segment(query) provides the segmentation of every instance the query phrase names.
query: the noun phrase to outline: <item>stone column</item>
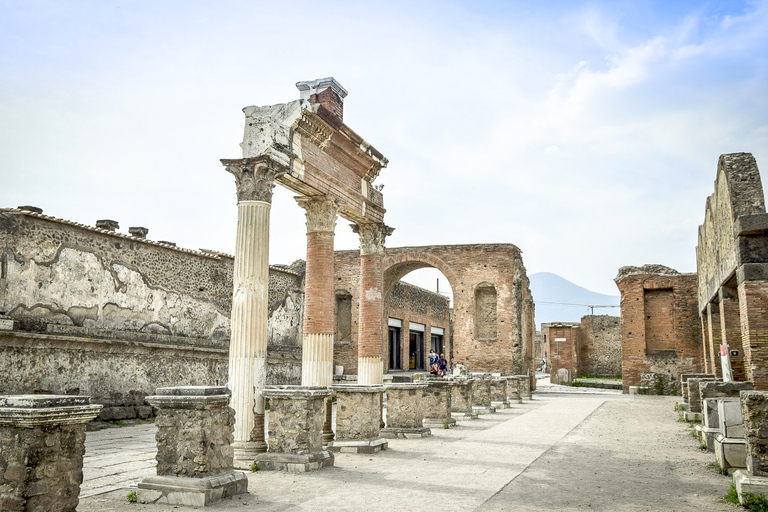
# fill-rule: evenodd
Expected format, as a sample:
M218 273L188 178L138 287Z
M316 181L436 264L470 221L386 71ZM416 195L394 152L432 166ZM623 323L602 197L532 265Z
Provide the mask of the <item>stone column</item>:
M456 384L452 380L430 377L425 379L421 379L427 382L428 386L424 393L423 406L425 411L424 416L424 426L447 427L456 426L456 420L452 416L452 389Z
M707 315L708 337L711 362L711 373L717 377L722 377L722 372L719 353L721 341L721 330L720 309L718 304L709 303L707 306Z
M325 405L330 393L329 387L291 386L267 386L262 395L269 400L270 407L269 422L269 452L257 455L256 463L259 470L279 470L291 472L307 472L334 465L334 455L323 449L323 423L325 415Z
M229 408L229 389L221 386L184 386L178 387L157 388L155 396L149 396L145 399L156 408L157 476L144 477L138 486L138 498L141 503L161 503L179 505L205 506L229 496L246 493L248 483L246 475L233 469L233 450L232 445L235 420L235 411Z
M743 506L744 502L743 494L747 493L768 495L768 429L764 426L768 425L768 392L762 391L741 391L740 395L747 452L746 465L746 470L737 470L733 475L733 480Z
M386 448L388 443L380 436L381 402L381 396L384 390L384 386L339 384L331 386L337 400L335 440L328 445L328 449L335 452L374 453Z
M451 411L452 417L459 419L478 419L478 414L473 409L473 389L474 379L462 378L457 378L452 381L456 384L452 389L451 404Z
M418 438L430 436L431 430L423 426L423 393L428 384L422 383L395 383L385 385L387 398L386 427L380 431L383 438Z
M73 511L77 507L83 474L82 470L85 435L85 423L97 417L101 411L102 405L91 405L89 396L32 395L0 396L0 484L0 508L4 511Z
M743 358L744 357L741 339L741 326L738 299L736 295L726 288L720 288L720 304L721 336L723 344L727 344L730 352L735 351L738 355L730 355L731 372L734 381L745 381L746 379Z
M386 237L392 233L393 229L381 223L363 223L352 225L353 231L359 234L361 250L360 265L360 295L358 337L358 385L379 385L383 383L384 325L382 257L384 253L384 242Z
M286 171L264 156L235 160L222 160L226 170L234 175L237 189L238 205L238 218L233 281L234 287L232 306L231 335L229 357L229 387L232 392L231 406L235 410L234 455L238 461L250 461L267 448L264 438L264 401L261 394L266 378L269 270L268 261L270 208L275 179Z

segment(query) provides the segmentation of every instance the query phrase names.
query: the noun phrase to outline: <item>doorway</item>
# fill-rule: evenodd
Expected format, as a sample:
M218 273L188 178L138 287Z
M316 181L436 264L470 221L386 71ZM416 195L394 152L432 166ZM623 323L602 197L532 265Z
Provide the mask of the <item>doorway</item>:
M393 326L389 326L389 370L401 370L401 331L400 327Z
M424 332L410 331L409 336L409 347L410 361L409 368L411 369L424 370Z

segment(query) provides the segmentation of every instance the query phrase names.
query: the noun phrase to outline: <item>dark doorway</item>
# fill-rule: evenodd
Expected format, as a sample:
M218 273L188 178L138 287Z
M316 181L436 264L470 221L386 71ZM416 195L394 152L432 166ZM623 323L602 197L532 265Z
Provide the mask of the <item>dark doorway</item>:
M389 326L389 370L401 370L401 331L399 327Z
M410 361L409 368L411 369L424 370L424 359L423 355L424 351L424 334L421 332L410 331L409 336L409 347Z
M444 346L443 335L439 334L432 333L431 338L431 349L434 349L438 355L444 353Z

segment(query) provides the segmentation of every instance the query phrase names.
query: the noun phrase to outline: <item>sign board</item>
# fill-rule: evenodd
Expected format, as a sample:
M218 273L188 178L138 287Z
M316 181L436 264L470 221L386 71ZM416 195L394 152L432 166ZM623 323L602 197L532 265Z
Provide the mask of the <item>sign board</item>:
M567 340L567 338L554 338L554 341L558 343L561 342L566 342Z

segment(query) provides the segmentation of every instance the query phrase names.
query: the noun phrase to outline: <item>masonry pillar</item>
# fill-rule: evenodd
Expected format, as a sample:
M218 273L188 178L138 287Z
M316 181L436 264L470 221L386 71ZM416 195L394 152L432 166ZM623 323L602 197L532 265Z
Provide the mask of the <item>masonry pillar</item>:
M382 223L363 223L352 225L353 231L359 234L361 247L360 270L360 295L359 318L358 347L358 385L381 385L383 381L383 349L384 321L382 257L384 252L384 242L386 237L392 233L393 229Z
M237 189L238 205L238 218L233 279L234 288L232 306L231 335L229 357L229 387L232 393L231 406L235 411L234 458L239 461L253 460L257 454L265 452L267 447L264 437L264 401L261 392L265 384L266 374L269 269L268 264L270 208L275 179L286 172L266 156L233 160L221 160L226 170L234 175Z
M708 324L706 310L700 312L701 337L702 349L703 373L710 373L711 369L711 365L709 349L708 328ZM683 391L683 396L686 396L687 391Z
M722 343L727 344L731 353L730 358L733 380L738 381L746 381L745 376L743 360L743 353L741 339L741 330L738 299L736 295L727 288L720 288L720 311Z
M740 309L741 329L741 336L744 352L744 362L746 379L754 382L755 389L762 390L768 390L768 331L768 285L768 281L750 281L743 278L738 286L738 293Z
M707 304L707 314L708 336L711 364L711 373L717 378L722 378L722 369L720 363L719 348L722 341L722 334L719 304L713 303Z
M768 431L765 427L768 422L768 392L762 391L741 391L740 395L747 454L746 461L746 470L738 470L734 472L733 479L741 504L745 504L745 494L761 494L768 495L768 449Z

